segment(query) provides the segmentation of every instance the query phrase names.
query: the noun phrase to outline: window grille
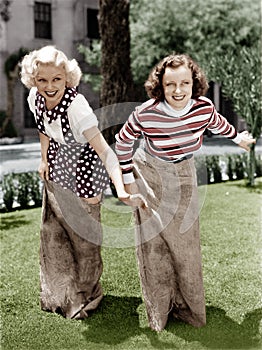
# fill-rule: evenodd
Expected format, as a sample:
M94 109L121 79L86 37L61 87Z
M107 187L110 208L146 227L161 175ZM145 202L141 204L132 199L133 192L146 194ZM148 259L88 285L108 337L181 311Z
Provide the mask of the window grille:
M51 15L51 3L35 2L34 5L34 13L35 33L35 38L52 39Z

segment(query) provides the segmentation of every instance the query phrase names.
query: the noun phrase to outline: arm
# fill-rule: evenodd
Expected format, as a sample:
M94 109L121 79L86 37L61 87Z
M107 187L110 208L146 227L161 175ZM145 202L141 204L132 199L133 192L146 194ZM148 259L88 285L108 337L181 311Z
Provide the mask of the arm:
M208 129L213 133L215 134L219 134L230 139L234 142L239 146L247 151L251 151L250 150L249 144L253 144L257 141L246 131L243 131L243 132L239 134L233 126L227 121L225 117L224 117L218 113L217 112L215 108L214 107L213 112L210 121L208 125Z
M138 119L138 115L137 115L136 111L131 114L126 122L120 131L116 136L116 141L115 150L118 158L123 175L123 178L125 185L130 184L135 182L133 174L133 149L134 143L141 135L142 131L142 127Z
M122 174L117 157L113 151L109 146L103 136L100 132L97 127L92 127L92 128L85 130L83 134L87 140L97 153L104 165L116 189L118 198L127 204L133 206L142 206L146 205L144 200L141 195L133 196L131 197L126 191L123 183Z
M227 120L227 119L217 112L215 108L213 107L212 113L207 127L213 134L220 134L220 135L233 140L238 136L237 132L233 125L230 124Z
M49 180L49 169L47 159L47 152L49 145L49 137L41 133L39 133L39 136L41 148L41 161L38 170L40 176L42 180Z

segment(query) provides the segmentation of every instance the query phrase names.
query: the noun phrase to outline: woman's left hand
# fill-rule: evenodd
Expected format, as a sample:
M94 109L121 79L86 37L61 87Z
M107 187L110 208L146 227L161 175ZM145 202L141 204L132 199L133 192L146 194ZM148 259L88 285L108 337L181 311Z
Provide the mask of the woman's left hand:
M252 135L249 134L248 131L242 131L244 132L240 133L241 138L241 142L238 144L239 146L247 151L250 151L250 149L249 145L252 144L256 143L256 139L253 138Z

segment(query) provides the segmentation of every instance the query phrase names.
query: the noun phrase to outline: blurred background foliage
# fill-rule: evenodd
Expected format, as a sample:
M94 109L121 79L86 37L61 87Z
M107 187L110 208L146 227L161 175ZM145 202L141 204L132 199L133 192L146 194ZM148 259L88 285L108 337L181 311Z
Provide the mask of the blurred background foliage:
M246 121L248 130L257 140L261 132L261 108L262 104L261 93L261 60L260 56L261 50L261 4L259 0L252 1L248 0L193 0L167 0L163 1L155 0L131 0L130 4L129 17L130 43L131 69L133 81L129 88L134 90L133 97L135 101L143 101L147 99L143 86L152 67L165 56L171 53L186 53L196 60L205 72L209 81L220 83L223 95L232 102L235 112ZM79 51L83 53L87 62L91 65L101 65L101 42L94 42L91 49L83 46L79 46ZM255 162L255 145L252 145L249 160L249 185L254 186ZM97 75L84 75L84 81L90 82L98 92L103 79ZM117 83L124 81L125 77L120 76ZM108 91L103 91L103 95L107 96ZM123 102L116 99L113 103ZM123 37L128 38L127 34L123 33ZM121 65L125 65L125 60L122 60ZM110 50L103 55L111 54ZM129 72L130 67L126 67L126 71ZM103 28L103 21L99 26ZM113 19L110 25L114 26ZM106 67L106 71L111 69Z
M130 8L130 22L131 42L132 70L135 82L143 83L152 67L163 57L172 52L187 53L195 59L206 72L210 80L219 77L218 66L214 64L214 59L222 60L226 63L227 59L226 54L230 52L235 55L235 59L239 60L239 52L242 47L251 48L256 48L259 56L258 47L260 43L260 26L261 22L260 13L260 1L238 0L195 0L168 0L162 1L132 0ZM238 69L237 65L234 69Z

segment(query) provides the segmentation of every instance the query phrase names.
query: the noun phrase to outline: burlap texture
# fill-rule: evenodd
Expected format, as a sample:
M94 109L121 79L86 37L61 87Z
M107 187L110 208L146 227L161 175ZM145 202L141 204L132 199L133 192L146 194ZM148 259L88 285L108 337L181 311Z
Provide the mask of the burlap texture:
M198 195L194 159L185 160L177 164L169 163L157 159L138 149L134 157L134 171L139 190L147 199L150 209L137 209L135 213L136 223L136 238L137 246L136 250L142 290L147 312L150 328L160 332L166 325L170 313L178 318L197 327L205 325L206 320L200 242L199 225Z
M101 248L102 234L100 219L100 204L94 205L89 205L70 191L64 189L53 182L47 181L44 187L41 231L40 242L40 275L41 291L40 296L42 309L51 312L57 312L67 318L84 318L88 316L88 311L96 309L103 296L102 290L99 280L102 273L102 261L100 252Z

